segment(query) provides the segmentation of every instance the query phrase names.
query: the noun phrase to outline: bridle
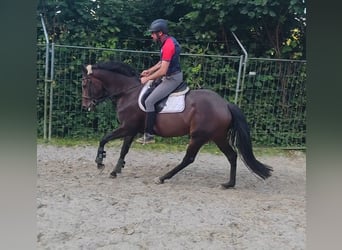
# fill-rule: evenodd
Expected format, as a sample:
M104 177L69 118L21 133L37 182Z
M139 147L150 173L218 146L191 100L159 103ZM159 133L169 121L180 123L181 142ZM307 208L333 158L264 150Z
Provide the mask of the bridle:
M87 94L89 95L82 95L82 99L83 98L90 100L92 101L90 103L94 106L108 98L105 96L101 98L97 99L93 97L92 96L91 85L93 85L90 75L86 75L88 76L82 78L82 82L85 81L86 81L85 86L87 89Z
M93 85L93 83L91 79L91 75L93 74L88 74L87 76L82 78L82 82L85 81L86 81L85 88L86 86L88 95L82 95L82 99L83 98L90 100L91 100L91 105L95 106L100 103L106 100L107 99L113 100L113 98L117 97L130 90L138 87L141 85L135 85L132 87L125 89L127 90L122 90L118 92L110 94L111 93L108 93L107 89L104 88L104 90L107 94L102 97L98 98L94 98L92 95L91 90L91 85Z

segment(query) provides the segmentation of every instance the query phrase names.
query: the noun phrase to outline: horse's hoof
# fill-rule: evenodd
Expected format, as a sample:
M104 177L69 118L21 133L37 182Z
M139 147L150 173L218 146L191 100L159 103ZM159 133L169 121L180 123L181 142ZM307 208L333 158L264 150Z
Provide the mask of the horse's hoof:
M229 183L222 183L221 186L224 190L225 189L234 188L235 184L232 184L228 182Z
M122 168L120 167L115 167L114 171L113 172L117 173L121 173L122 172Z
M114 171L110 173L110 178L116 178L117 177L117 173Z
M154 180L155 184L162 184L165 182L161 180L160 177L156 177Z
M99 170L104 170L105 166L104 164L100 163L99 164L98 162L97 167Z

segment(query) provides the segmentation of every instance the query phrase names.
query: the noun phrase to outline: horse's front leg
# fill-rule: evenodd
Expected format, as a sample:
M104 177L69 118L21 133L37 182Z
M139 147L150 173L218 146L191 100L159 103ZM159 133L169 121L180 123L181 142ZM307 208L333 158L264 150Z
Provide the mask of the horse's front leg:
M97 164L98 169L103 170L105 166L103 163L103 160L106 156L106 151L104 150L105 144L112 140L124 137L127 135L127 131L125 128L121 127L104 136L100 141L98 149L97 154L95 161Z
M99 146L97 153L97 155L95 161L97 163L97 167L99 170L103 170L105 166L103 163L103 160L106 156L106 151L104 149L104 144L103 146Z
M121 173L122 168L124 168L125 162L125 157L127 154L133 141L134 137L135 136L125 136L123 144L121 148L120 156L116 165L113 171L111 172L110 177L115 178L117 175L117 173Z

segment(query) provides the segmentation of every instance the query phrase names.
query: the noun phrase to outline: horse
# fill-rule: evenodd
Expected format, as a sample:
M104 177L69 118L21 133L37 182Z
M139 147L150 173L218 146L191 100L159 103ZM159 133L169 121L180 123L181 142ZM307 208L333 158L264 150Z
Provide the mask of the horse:
M253 152L250 131L246 118L241 109L236 105L227 101L214 91L206 89L191 89L185 96L185 107L182 112L174 113L158 113L154 128L156 135L163 137L176 137L188 135L189 141L184 158L178 165L162 176L154 178L155 183L161 184L195 161L196 156L202 146L210 141L214 142L230 163L230 177L228 181L221 184L224 189L235 187L236 181L237 157L239 156L252 173L264 180L271 176L273 168L257 160ZM116 178L125 166L125 158L136 135L143 133L145 126L145 112L139 107L138 100L139 95L144 85L140 81L139 76L133 68L127 64L119 61L108 61L90 65L82 65L82 107L90 111L94 110L97 104L105 100L111 100L116 110L119 127L102 137L99 144L95 161L98 169L103 170L104 166L103 160L106 156L105 145L111 140L123 138L123 142L117 163L109 177Z

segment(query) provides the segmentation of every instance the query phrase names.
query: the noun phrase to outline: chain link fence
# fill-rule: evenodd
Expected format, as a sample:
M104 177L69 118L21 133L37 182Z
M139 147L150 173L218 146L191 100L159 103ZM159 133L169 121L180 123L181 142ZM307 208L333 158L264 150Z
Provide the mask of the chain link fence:
M251 58L243 65L242 56L226 56L181 54L181 61L185 79L192 89L203 88L212 89L230 102L236 102L244 112L251 128L253 143L258 146L305 147L306 139L306 92L305 88L306 76L306 61L278 60ZM159 59L159 52L121 50L58 45L53 44L49 49L50 55L46 61L46 46L42 45L37 45L37 135L45 139L48 129L49 137L60 138L99 138L118 126L115 110L110 102L105 102L99 105L95 112L87 112L81 109L81 66L111 60L118 60L129 64L139 72L155 64ZM246 75L241 75L241 66L246 67ZM46 68L50 73L46 75Z

